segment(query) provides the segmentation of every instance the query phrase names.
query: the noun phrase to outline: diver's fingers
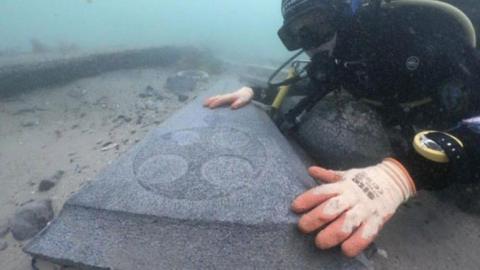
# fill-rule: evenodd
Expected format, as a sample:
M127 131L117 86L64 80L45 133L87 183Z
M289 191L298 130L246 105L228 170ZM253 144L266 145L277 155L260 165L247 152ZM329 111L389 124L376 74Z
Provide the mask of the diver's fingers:
M371 244L374 240L377 237L378 233L391 216L389 217L383 218L377 215L373 215L368 218L365 223L361 225L359 229L357 229L353 235L342 244L342 250L345 255L349 257L353 257L357 256Z
M342 179L342 173L337 171L328 170L324 168L316 166L313 166L308 169L309 175L316 179L324 182L331 183L339 181Z
M218 95L216 96L210 97L205 99L203 105L205 107L209 107L210 103L211 103L215 100L218 99L219 96Z
M298 196L293 202L291 207L294 212L299 213L303 213L317 206L321 203L332 197L336 196L342 192L342 186L337 184L325 184L318 186L311 189Z
M346 240L361 224L367 217L368 212L363 205L357 204L351 209L346 212L339 218L329 225L318 234L315 240L316 246L322 249L328 249L338 245Z
M238 98L232 103L231 108L234 109L238 109L245 106L246 105L250 102L250 100L244 97L240 97Z
M213 109L224 105L231 104L235 101L237 97L233 94L225 94L227 95L222 95L213 100L209 103L208 107Z
M301 217L298 224L301 231L305 233L309 233L321 228L324 225L334 220L344 212L353 206L355 202L355 197L347 196L343 194L329 199L306 214Z

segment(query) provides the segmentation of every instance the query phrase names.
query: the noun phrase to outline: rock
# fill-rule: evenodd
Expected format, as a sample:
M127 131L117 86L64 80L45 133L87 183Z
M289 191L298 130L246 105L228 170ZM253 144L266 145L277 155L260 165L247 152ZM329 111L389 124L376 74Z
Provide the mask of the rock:
M5 240L1 239L0 240L0 251L2 251L8 248L8 244Z
M14 238L19 241L23 241L31 238L39 232L53 219L54 215L51 200L47 199L48 200L37 200L26 204L18 209L15 213L10 225L11 231Z
M180 94L178 96L178 100L181 102L183 102L187 100L188 100L189 96Z
M40 182L38 190L41 192L44 192L49 190L55 186L61 179L64 175L66 173L62 170L59 170L51 177L47 179L45 179Z
M38 190L41 192L44 192L49 190L55 186L56 184L57 183L48 179L45 179L40 182Z
M10 230L7 222L3 223L0 223L0 238L1 238L7 235L9 231Z

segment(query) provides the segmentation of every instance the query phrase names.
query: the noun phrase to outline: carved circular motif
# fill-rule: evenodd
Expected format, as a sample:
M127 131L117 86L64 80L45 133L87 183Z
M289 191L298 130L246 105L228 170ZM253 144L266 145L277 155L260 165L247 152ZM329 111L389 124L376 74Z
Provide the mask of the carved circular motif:
M139 168L137 176L137 180L142 182L144 185L149 187L149 189L153 189L153 185L154 186L159 183L168 183L173 182L183 176L187 172L188 168L188 162L183 158L179 156L173 155L157 155L149 158L144 161Z
M234 186L238 186L242 184L245 180L251 178L254 173L254 168L250 162L246 159L235 156L220 156L212 159L204 163L201 169L202 177L210 183L218 186L227 185Z
M156 194L173 199L198 200L204 200L227 196L233 192L241 189L247 186L258 177L264 167L267 158L265 148L255 137L236 129L225 127L216 127L212 128L200 128L177 131L161 135L149 145L141 149L134 158L133 165L133 172L136 180L143 188Z

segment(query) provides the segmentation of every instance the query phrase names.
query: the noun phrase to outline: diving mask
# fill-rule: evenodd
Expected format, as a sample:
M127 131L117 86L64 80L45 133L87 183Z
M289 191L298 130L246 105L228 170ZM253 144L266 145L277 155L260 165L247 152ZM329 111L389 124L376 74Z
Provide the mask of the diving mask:
M319 8L315 8L285 23L278 32L279 37L287 49L291 51L302 48L305 50L309 50L315 48L328 41L331 40L335 33L333 21L333 12L328 12L327 10Z

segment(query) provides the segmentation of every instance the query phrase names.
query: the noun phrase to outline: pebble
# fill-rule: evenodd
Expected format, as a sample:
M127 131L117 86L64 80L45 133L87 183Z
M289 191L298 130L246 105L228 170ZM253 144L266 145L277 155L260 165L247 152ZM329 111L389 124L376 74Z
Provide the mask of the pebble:
M41 192L44 192L49 190L53 188L56 184L56 183L48 179L45 179L40 182L38 190Z
M17 209L11 222L10 227L12 234L15 239L19 241L23 241L31 238L41 231L54 217L51 200L47 199L48 200L37 200L27 203L18 209Z
M102 149L104 147L108 147L108 146L113 144L114 143L110 141L108 142L107 142L103 144L102 145Z
M49 190L55 186L61 179L64 175L66 173L62 170L58 170L53 176L47 179L45 179L40 182L38 190L41 192L44 192Z

